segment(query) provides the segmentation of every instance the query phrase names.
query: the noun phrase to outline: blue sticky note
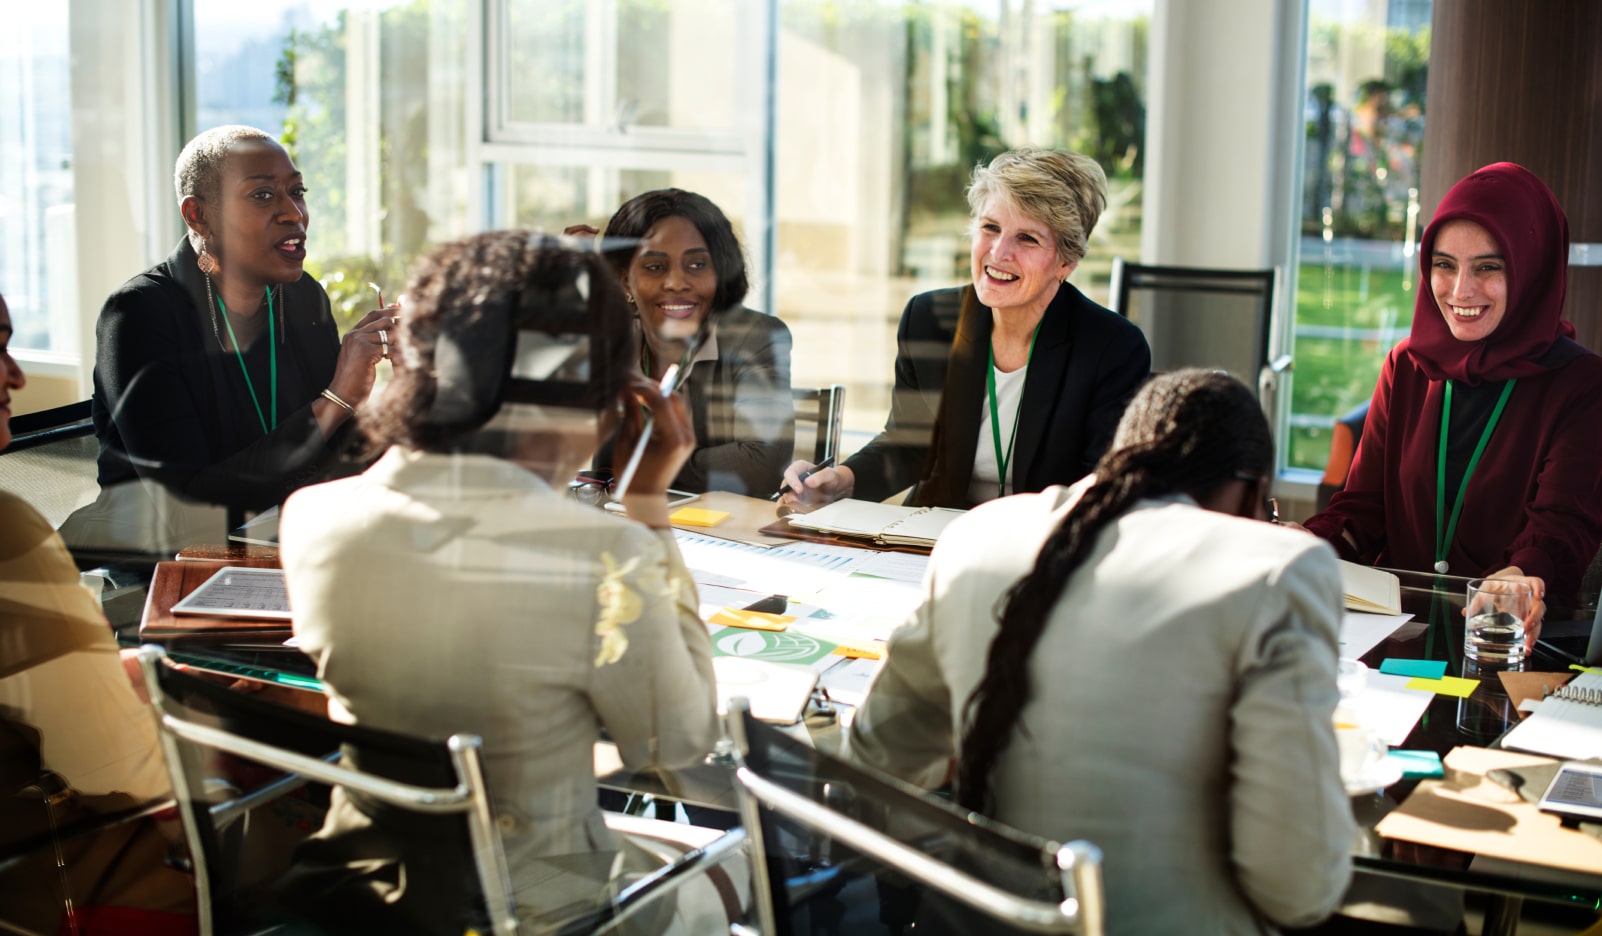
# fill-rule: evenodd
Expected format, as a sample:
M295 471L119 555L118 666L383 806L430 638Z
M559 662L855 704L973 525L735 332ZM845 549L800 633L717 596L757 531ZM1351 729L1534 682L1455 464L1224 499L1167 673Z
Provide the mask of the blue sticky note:
M1447 665L1446 661L1387 658L1381 663L1380 672L1385 674L1432 679L1441 679L1445 674Z
M1436 752L1424 750L1390 750L1386 756L1402 766L1404 779L1415 779L1438 778L1445 776L1440 756Z

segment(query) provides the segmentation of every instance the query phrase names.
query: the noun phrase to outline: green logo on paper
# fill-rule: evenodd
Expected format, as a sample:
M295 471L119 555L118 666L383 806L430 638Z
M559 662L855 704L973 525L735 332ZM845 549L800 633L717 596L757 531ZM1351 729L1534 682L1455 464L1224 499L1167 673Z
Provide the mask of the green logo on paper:
M714 651L717 656L731 656L777 663L809 665L833 651L835 645L804 634L789 631L781 632L762 631L739 628L724 628L713 635Z

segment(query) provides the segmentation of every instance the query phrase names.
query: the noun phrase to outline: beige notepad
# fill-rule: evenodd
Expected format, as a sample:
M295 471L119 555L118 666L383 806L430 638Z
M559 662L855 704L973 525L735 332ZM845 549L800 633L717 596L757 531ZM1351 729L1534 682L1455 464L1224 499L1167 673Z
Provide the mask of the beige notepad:
M1393 615L1401 613L1400 581L1396 575L1387 571L1342 560L1340 563L1345 604L1346 609L1350 610Z

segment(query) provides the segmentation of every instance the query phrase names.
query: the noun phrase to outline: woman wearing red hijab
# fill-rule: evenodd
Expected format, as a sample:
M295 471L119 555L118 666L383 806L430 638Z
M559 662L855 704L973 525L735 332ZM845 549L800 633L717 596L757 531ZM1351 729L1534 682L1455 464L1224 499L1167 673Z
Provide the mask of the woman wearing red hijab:
M1574 327L1561 316L1566 289L1569 241L1567 219L1547 185L1520 165L1504 162L1486 166L1456 183L1442 201L1420 244L1422 278L1410 336L1389 352L1345 488L1305 525L1351 561L1462 576L1524 577L1543 600L1548 591L1569 603L1602 537L1602 358L1573 341ZM1544 602L1531 617L1532 643Z

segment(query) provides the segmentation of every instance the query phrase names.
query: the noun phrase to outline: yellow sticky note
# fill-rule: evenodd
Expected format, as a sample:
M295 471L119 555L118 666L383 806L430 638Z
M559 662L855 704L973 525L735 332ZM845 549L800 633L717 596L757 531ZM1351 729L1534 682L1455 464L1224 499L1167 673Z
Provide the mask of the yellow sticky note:
M708 623L716 625L771 631L784 631L788 624L796 620L796 616L725 607L713 614Z
M1433 692L1446 695L1465 698L1471 695L1479 684L1479 680L1450 676L1446 676L1441 679L1429 679L1421 677L1413 678L1406 684L1406 688Z
M691 507L683 507L669 516L670 523L687 526L708 527L714 527L730 516L730 512Z
M881 659L883 654L883 644L853 643L848 642L836 646L832 653L853 659L862 658L874 660Z

